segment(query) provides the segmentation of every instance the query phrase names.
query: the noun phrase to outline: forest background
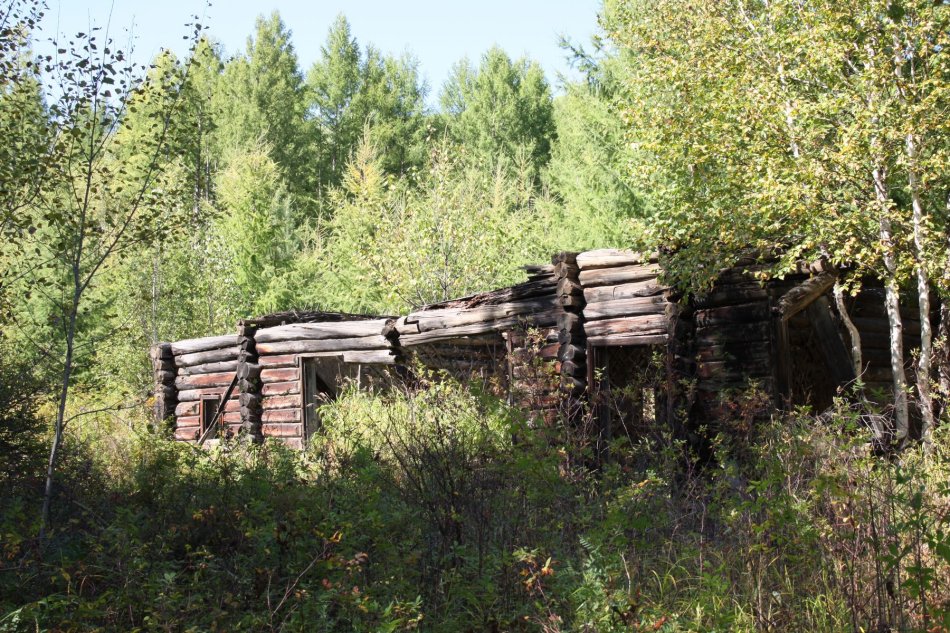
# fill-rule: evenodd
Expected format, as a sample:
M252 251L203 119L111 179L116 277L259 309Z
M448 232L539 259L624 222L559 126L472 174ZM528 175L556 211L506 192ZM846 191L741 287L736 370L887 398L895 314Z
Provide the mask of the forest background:
M435 386L383 396L353 393L327 408L327 437L301 457L267 445L201 456L148 429L149 344L229 331L243 317L299 307L383 314L520 281L520 266L547 261L553 251L613 247L663 250L670 284L697 291L740 256L762 253L780 276L799 260L825 259L848 270L837 290L854 293L868 273L885 281L892 323L900 290L919 299L923 344L909 385L901 361L891 409L898 441L906 445L909 400L940 417L950 380L941 370L948 319L929 316L948 289L948 8L945 2L652 2L605 0L594 41L564 46L584 78L556 96L538 64L494 48L479 59L458 62L432 109L412 55L389 56L357 40L343 16L328 28L319 59L303 69L279 14L260 17L244 51L229 59L196 22L187 56L163 53L140 70L98 30L63 39L47 57L34 51L45 24L41 3L8 0L0 20L0 208L4 241L0 248L0 442L4 459L2 628L76 629L290 628L495 630L774 629L790 617L803 631L948 628L946 442L933 417L922 422L926 451L880 467L863 457L861 416L844 406L825 428L803 411L719 443L721 469L693 480L676 441L662 432L619 449L620 463L593 470L582 434L552 428L525 442L524 417L474 388ZM752 385L746 404L759 407Z

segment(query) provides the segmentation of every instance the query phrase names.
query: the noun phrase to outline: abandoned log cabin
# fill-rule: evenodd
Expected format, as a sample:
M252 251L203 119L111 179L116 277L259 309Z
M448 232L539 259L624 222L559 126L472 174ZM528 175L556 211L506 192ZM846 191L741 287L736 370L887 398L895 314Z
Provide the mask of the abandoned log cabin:
M804 265L783 279L757 281L750 263L722 271L709 293L684 298L659 283L660 267L657 257L608 249L555 255L549 265L527 267L528 280L517 285L422 307L404 316L373 316L307 311L281 313L240 321L236 333L155 345L151 350L156 382L156 415L172 424L176 439L201 443L208 437L245 433L256 440L273 437L299 449L319 427L318 407L336 396L345 381L384 384L397 372L422 365L463 380L480 379L539 419L552 421L592 406L602 429L674 423L674 417L698 424L718 420L731 405L727 396L755 386L778 406L811 405L817 412L829 406L839 387L855 380L848 324L858 329L863 357L862 378L869 394L888 392L892 381L882 287L869 280L857 296L846 298L846 315L840 314L831 296L835 275L821 264ZM911 305L903 305L906 359L919 344L919 322ZM623 406L601 407L596 396L612 390L624 393Z

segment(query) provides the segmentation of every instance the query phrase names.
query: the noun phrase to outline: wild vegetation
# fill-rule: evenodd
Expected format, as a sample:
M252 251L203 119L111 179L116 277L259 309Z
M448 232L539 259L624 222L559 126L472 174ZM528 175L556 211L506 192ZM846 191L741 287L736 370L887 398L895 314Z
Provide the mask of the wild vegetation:
M170 630L950 631L950 437L944 422L950 390L946 309L950 184L947 180L950 6L940 1L756 2L604 0L599 35L589 47L564 43L585 81L554 87L535 62L492 48L478 60L460 60L432 107L416 60L360 43L343 16L328 28L319 59L305 69L295 52L290 30L277 13L259 18L245 50L227 60L204 24L185 24L191 46L181 59L167 51L141 69L99 29L40 48L48 19L36 0L3 0L0 17L0 631ZM835 292L854 292L868 273L885 280L892 342L894 452L872 455L864 422L873 405L846 392L830 411L775 411L755 388L732 395L733 416L708 437L714 457L701 463L665 428L594 449L586 423L543 425L483 389L424 372L388 391L349 390L321 412L326 426L303 453L233 441L211 451L176 442L150 418L150 343L230 331L238 318L297 307L385 314L518 281L518 266L546 261L552 251L611 246L662 250L671 282L687 292L707 287L717 270L751 254L771 263L780 277L797 261L823 258L844 269ZM897 299L901 291L919 304L922 346L907 380ZM922 413L920 446L911 439L911 403Z

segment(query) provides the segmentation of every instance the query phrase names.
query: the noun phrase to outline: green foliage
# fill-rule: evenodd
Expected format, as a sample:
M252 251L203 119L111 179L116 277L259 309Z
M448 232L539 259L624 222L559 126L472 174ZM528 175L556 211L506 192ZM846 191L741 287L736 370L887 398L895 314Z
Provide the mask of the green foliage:
M536 178L549 159L554 132L552 96L539 64L523 58L514 62L502 49L494 47L484 55L477 69L467 60L457 63L440 96L444 121L449 137L467 149L471 160L506 161L510 164L524 164L528 166L531 177Z

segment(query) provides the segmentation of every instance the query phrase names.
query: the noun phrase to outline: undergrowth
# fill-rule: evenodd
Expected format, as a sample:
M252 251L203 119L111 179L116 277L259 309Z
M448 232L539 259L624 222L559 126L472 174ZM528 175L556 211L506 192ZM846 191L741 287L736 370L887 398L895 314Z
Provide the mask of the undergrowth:
M937 430L935 454L925 456L912 449L891 460L873 456L860 418L843 407L835 416L777 415L742 437L719 435L713 443L714 464L692 470L685 446L664 434L615 440L607 462L571 427L538 428L492 395L445 381L426 381L386 393L349 392L321 411L325 428L302 454L272 442L257 446L234 442L206 452L145 429L144 418L71 435L50 535L43 545L36 541L40 476L26 468L11 476L0 502L0 631L217 631L230 630L343 631L943 631L950 629L950 434L945 424Z

